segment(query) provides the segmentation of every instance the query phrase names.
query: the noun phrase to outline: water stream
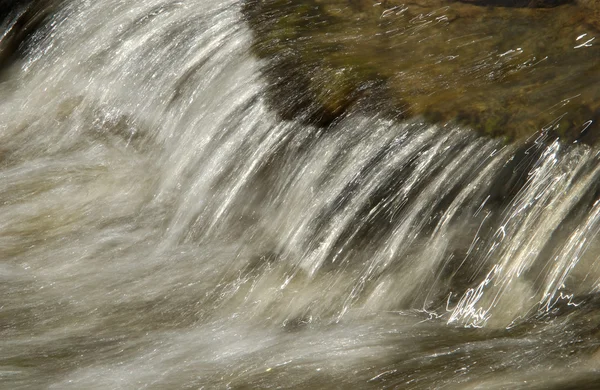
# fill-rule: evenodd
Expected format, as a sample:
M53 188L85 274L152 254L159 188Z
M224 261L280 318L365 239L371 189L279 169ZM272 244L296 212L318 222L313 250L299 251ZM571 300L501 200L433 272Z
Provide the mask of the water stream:
M600 156L597 147L560 142L543 129L530 138L509 145L454 125L432 125L417 117L402 122L363 113L350 114L325 129L279 118L266 103L262 63L250 51L252 34L242 17L238 0L192 0L98 1L66 1L33 37L29 50L6 71L0 89L0 389L400 388L413 389L595 388L599 382L598 334L600 273L598 232L600 228Z

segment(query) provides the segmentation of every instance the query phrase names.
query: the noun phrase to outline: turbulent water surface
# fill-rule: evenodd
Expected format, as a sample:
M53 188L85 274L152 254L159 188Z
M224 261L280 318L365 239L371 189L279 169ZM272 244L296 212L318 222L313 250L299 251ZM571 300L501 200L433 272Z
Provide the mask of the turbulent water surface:
M560 142L543 129L530 139L507 145L452 125L430 125L417 117L403 122L355 112L322 129L279 117L266 104L263 60L255 59L250 50L252 35L241 14L241 3L233 0L196 0L92 1L65 1L30 39L20 58L4 71L0 91L0 385L1 389L387 388L414 389L595 388L600 382L599 300L600 160L597 147Z

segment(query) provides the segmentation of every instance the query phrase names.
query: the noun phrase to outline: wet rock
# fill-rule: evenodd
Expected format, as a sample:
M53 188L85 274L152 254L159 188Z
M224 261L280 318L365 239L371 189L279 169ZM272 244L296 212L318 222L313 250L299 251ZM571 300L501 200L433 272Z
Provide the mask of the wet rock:
M349 58L337 55L330 50L335 50L336 42L327 42L328 27L317 40L310 36L314 33L320 34L318 27L334 26L339 23L337 16L329 14L317 1L290 2L284 0L262 1L251 0L244 3L244 11L251 25L255 28L258 39L254 42L254 50L259 56L270 59L263 72L268 82L271 93L268 98L284 119L296 118L308 123L326 127L353 108L364 107L375 108L383 112L400 114L388 101L391 97L384 76L364 62L363 58ZM378 95L380 99L370 99L374 95Z
M594 26L596 29L600 30L600 2L596 0L578 0L577 3L586 13L585 21L590 24Z
M540 8L547 8L554 7L565 4L573 2L575 0L457 0L462 2L481 6L504 7L517 7Z
M298 118L323 127L356 108L396 118L419 116L436 123L460 123L486 134L508 140L530 136L542 129L562 137L568 142L595 142L598 132L598 115L600 108L600 69L597 65L600 51L594 40L599 33L593 11L598 9L594 1L567 2L563 1L486 1L486 6L446 0L379 1L361 0L249 0L244 3L244 13L255 33L253 49L258 56L268 60L263 73L270 86L270 103L285 118Z

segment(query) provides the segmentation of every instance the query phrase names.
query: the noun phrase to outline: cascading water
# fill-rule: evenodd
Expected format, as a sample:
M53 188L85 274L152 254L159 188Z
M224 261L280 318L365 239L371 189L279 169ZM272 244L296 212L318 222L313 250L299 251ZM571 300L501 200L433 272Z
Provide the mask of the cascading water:
M598 378L597 292L600 281L598 255L600 158L596 148L552 140L546 130L524 142L508 145L459 127L427 124L418 119L400 122L356 112L324 129L279 119L266 104L260 63L249 51L251 35L240 14L240 3L232 0L72 1L64 2L34 40L26 56L9 69L0 91L0 387L8 389L267 388L558 388L594 386Z

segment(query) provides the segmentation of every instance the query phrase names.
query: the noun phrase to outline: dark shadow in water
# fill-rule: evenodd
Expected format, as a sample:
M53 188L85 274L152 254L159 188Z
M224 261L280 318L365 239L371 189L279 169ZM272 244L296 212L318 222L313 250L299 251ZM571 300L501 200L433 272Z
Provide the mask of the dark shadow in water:
M0 25L9 30L4 35L0 37L0 73L7 68L16 60L23 57L32 38L46 22L62 0L0 0Z

